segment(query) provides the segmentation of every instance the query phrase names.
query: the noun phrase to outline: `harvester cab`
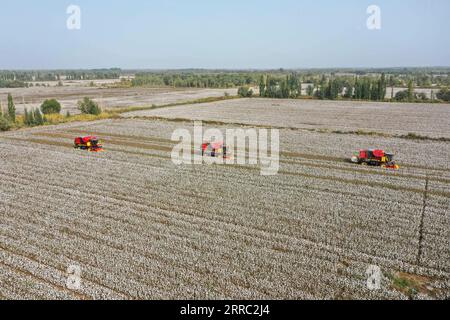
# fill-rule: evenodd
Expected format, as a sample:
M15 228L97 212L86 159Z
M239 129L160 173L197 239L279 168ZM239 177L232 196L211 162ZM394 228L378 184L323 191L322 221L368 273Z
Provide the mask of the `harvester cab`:
M84 137L79 137L75 138L74 143L74 148L77 149L86 150L92 152L99 152L103 151L103 147L100 140L97 137L93 136L88 136Z
M394 155L386 152L382 150L377 150L370 149L366 150L361 150L353 155L351 159L352 162L364 165L376 166L388 169L398 170L399 166L395 163L394 159Z

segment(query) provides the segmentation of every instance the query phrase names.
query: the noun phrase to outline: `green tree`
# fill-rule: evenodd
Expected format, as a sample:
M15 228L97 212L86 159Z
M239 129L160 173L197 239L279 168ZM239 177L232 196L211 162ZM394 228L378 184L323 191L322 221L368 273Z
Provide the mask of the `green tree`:
M40 109L43 114L59 114L61 110L61 106L59 102L55 99L48 99L50 100L45 100L41 106Z
M281 93L281 97L287 99L285 98L289 98L290 93L289 86L289 76L285 76L287 77L285 79L281 81L280 87Z
M44 124L44 120L40 111L37 107L34 111L34 123L38 126L42 125Z
M25 125L29 126L29 117L28 112L26 107L24 110L24 119L23 117L24 121L23 119Z
M445 89L441 89L436 95L437 98L446 102L450 102L450 90L447 88L443 88Z
M96 103L92 100L87 97L86 96L83 100L78 102L78 109L82 112L80 113L86 114L97 115L101 114L102 111L98 104Z
M253 90L246 86L245 86L238 88L238 95L241 97L252 97L253 95Z
M408 101L411 102L414 100L414 87L413 82L411 79L408 83L408 87L407 91Z
M346 90L344 96L345 98L350 99L353 97L353 89L354 89L352 85L349 82L346 87Z
M382 75L377 85L377 95L376 100L381 101L385 99L386 93L386 85L387 87L386 81L386 77L384 73L382 73Z
M401 102L409 101L410 99L408 90L405 90L397 92L394 98L397 101L403 101Z
M362 99L361 98L361 85L358 77L356 77L355 82L355 87L354 98L358 100Z
M11 129L12 127L12 125L10 121L2 115L0 117L0 131L7 131Z
M370 79L364 79L361 86L361 99L366 100L370 100L371 98L371 83Z
M16 120L16 110L14 102L11 94L8 94L8 117L11 122L15 122Z
M265 97L266 95L267 80L266 76L262 75L261 76L259 84L260 96L261 97Z
M27 125L30 126L34 126L35 124L34 110L30 110L32 111L28 112L27 119Z
M327 81L325 76L323 75L321 80L320 82L319 89L316 94L319 99L325 99L326 97L327 85Z
M335 78L330 81L330 99L335 100L338 98L342 91L342 89L340 83L338 79Z
M308 96L312 97L314 94L314 87L313 85L309 85L306 90L306 92L307 96Z

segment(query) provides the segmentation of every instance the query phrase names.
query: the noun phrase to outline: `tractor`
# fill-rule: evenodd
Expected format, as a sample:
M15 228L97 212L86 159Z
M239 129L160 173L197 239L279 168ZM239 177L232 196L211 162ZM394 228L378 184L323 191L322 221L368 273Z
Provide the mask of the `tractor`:
M350 162L361 164L361 165L376 166L388 169L398 170L399 166L395 163L394 159L394 155L386 152L382 150L376 150L371 149L367 150L361 150L353 155Z
M92 152L99 152L103 151L103 148L101 142L97 137L93 136L88 136L84 137L79 137L75 138L74 143L74 148L77 149L86 150Z

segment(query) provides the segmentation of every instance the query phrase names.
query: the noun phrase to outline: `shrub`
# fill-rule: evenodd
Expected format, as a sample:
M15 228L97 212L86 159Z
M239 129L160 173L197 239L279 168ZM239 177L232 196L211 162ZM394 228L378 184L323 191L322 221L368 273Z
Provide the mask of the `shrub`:
M43 114L55 114L60 113L61 109L61 106L59 102L55 99L51 99L49 100L45 100L43 104L41 106L41 108L40 108Z
M446 88L445 89L441 89L436 95L437 98L444 101L449 102L450 102L450 90Z
M240 87L238 90L238 95L241 97L252 97L253 95L253 90L248 87L244 86L245 87Z
M96 103L92 100L86 97L83 100L78 102L78 109L84 114L98 115L102 112L100 107L99 107L97 103Z
M416 94L416 99L418 100L425 101L429 100L426 94L422 92Z
M0 116L0 131L7 131L11 129L12 127L12 125L10 121L3 116Z
M39 109L40 108L32 109L32 110L28 112L29 111L25 108L23 120L24 124L31 127L35 126L39 126L43 125L47 122L46 117L42 115Z
M397 92L394 99L397 101L408 101L409 97L408 91L406 90L402 91Z

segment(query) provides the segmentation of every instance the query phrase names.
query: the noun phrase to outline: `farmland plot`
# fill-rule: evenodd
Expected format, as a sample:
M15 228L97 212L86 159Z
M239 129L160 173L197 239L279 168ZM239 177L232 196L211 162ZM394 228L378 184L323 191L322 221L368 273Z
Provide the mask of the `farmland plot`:
M80 113L77 107L77 102L85 97L93 98L103 108L110 109L127 107L132 106L144 106L161 105L191 101L203 98L212 97L220 97L227 93L231 95L237 95L237 89L189 89L167 88L102 88L94 87L67 86L63 87L40 87L9 89L0 89L0 103L5 106L8 92L12 94L19 114L23 112L26 107L29 110L40 107L44 100L55 98L60 102L64 113L68 111L72 114Z
M169 158L174 142L170 141L171 133L178 128L192 129L191 122L122 119L83 124L71 124L9 133L0 135L0 296L5 298L112 299L193 299L229 298L234 299L274 299L341 298L364 299L448 298L450 293L449 237L450 229L450 169L448 165L449 144L445 142L419 142L405 139L331 134L294 130L281 130L280 172L277 176L262 177L258 167L226 165L175 166ZM361 145L380 145L397 153L402 170L396 173L356 166L344 160ZM72 149L72 138L83 134L96 134L105 140L106 152L94 155ZM366 270L371 266L378 266L383 273L380 290L368 290ZM67 288L67 267L77 265L82 271L80 288L75 290ZM401 277L406 275L416 280L404 283Z
M376 103L344 101L296 100L246 99L227 101L197 105L186 105L163 109L138 111L125 114L129 117L146 117L182 118L218 121L230 123L240 123L302 129L327 129L344 132L361 130L367 132L389 133L403 135L410 133L433 137L450 137L450 104L420 104Z

